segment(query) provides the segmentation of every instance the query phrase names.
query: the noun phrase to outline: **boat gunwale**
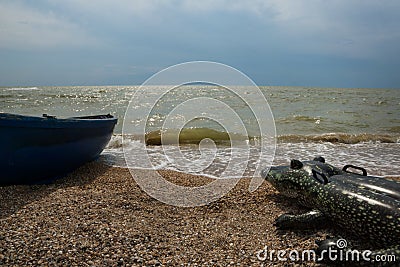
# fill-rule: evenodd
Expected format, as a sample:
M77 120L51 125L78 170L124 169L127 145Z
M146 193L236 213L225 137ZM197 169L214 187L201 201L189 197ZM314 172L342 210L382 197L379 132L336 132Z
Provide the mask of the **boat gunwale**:
M39 128L37 129L55 128L59 129L66 128L101 128L114 127L117 122L117 118L111 115L99 115L76 117L67 118L45 117L31 116L21 115L6 113L0 113L0 127L19 128Z

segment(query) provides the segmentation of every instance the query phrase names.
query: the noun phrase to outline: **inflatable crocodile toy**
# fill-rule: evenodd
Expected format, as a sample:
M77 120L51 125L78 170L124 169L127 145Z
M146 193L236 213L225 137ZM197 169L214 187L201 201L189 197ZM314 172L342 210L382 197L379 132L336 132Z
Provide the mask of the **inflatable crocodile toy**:
M290 166L278 166L263 170L261 176L272 184L281 194L295 199L302 205L312 209L309 213L298 215L283 214L276 219L275 225L280 229L301 229L314 228L329 223L333 224L363 240L367 240L376 245L378 249L373 250L366 261L377 261L377 255L391 255L392 264L400 266L400 183L380 177L367 176L365 169L347 164L342 170L326 163L322 156L310 161L291 160ZM319 246L317 252L336 244L331 238L326 240L317 242ZM362 174L347 171L352 168L360 170ZM338 248L343 249L343 246Z

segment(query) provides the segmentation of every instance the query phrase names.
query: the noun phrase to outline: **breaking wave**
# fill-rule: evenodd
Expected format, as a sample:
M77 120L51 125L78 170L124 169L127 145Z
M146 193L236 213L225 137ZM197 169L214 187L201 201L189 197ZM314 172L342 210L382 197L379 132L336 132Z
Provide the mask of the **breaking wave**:
M358 134L338 133L325 133L327 134L311 135L295 135L297 134L282 135L278 136L278 141L286 143L296 143L303 142L307 143L312 142L327 142L334 143L353 144L369 142L384 143L400 143L400 135L377 134L363 133Z
M231 140L241 141L253 143L261 138L258 136L245 136L237 133L229 134L229 133L208 128L185 128L180 131L175 129L165 130L159 130L148 132L145 137L136 135L125 135L124 137L120 134L114 134L107 147L109 149L121 149L124 145L129 147L132 142L144 142L148 145L152 146L167 145L174 145L178 144L195 145L199 144L202 140L207 138L212 140L216 145L230 145ZM370 143L395 143L400 144L400 135L378 134L360 133L362 134L333 133L325 133L327 134L311 135L297 135L295 134L281 135L276 138L279 143L338 143L347 144ZM161 140L161 133L163 136L163 140Z
M14 87L12 88L6 88L6 90L11 91L23 91L36 90L40 90L40 88L36 87Z
M207 138L213 140L215 143L220 145L229 144L231 140L243 141L250 140L254 140L256 137L247 136L236 133L230 133L216 130L208 128L185 128L180 130L175 129L159 130L153 131L146 133L145 137L145 141L147 145L159 145L184 144L199 144L203 140Z
M304 115L292 115L294 116L290 116L282 118L276 119L276 123L280 123L285 124L285 123L289 124L295 122L310 122L314 123L321 119L320 117L312 117Z
M365 167L370 175L385 176L399 176L399 152L400 139L385 135L361 134L357 135L343 134L335 134L309 135L289 135L279 136L274 159L274 165L287 165L290 159L309 160L319 155L324 156L329 163L339 167L348 164ZM140 167L141 157L139 156L125 158L124 151L142 151L144 138L139 136L115 134L102 154L102 159L108 164L112 166L126 167L126 160L128 160L133 167L136 161ZM212 165L204 171L196 174L212 177L219 177L232 157L232 151L241 147L235 148L228 145L218 146L217 156ZM173 149L173 145L169 146L149 145L146 150L149 157L153 160L158 169L168 169L180 171L165 155L165 150ZM199 155L199 146L189 144L180 147L181 152L189 159L198 159ZM254 174L257 159L259 158L250 156L250 167L243 176L250 176ZM250 151L258 151L258 147L250 144ZM205 151L212 148L204 147ZM226 134L221 134L225 138ZM246 153L247 149L242 152Z

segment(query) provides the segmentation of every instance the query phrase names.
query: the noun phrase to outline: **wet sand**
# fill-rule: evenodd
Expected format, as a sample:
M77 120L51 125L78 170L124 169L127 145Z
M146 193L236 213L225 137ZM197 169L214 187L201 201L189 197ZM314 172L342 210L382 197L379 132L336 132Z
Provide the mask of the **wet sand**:
M149 196L140 189L127 169L110 167L94 161L53 184L25 186L0 186L0 265L99 266L175 266L179 265L204 266L255 266L284 265L278 261L260 261L256 254L266 246L270 249L298 250L315 248L314 240L323 238L334 230L330 229L322 231L278 231L273 225L275 218L285 212L300 213L301 208L278 194L266 181L253 194L248 191L249 179L241 179L234 189L221 199L205 206L186 208L171 206L160 202ZM180 185L195 186L207 183L211 179L169 171L159 172L168 180ZM298 262L294 265L311 266L312 262Z

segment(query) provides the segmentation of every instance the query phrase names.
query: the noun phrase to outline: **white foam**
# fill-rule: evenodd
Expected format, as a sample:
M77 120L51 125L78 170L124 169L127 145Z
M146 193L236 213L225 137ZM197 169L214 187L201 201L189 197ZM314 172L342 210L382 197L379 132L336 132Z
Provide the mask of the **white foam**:
M347 144L319 143L281 143L278 145L274 161L274 165L287 165L290 159L311 160L316 156L323 156L326 160L326 162L338 167L342 167L347 164L350 164L362 167L367 170L369 175L382 176L395 176L400 174L400 167L398 163L400 162L400 155L398 152L400 148L400 144L377 143L367 142L369 143Z
M400 144L374 143L344 144L327 143L279 143L276 150L273 165L288 165L290 159L311 160L317 156L325 156L326 162L341 168L347 164L351 164L365 168L369 175L382 176L398 176L400 173L400 155L398 152L400 148ZM188 160L194 161L201 159L202 154L215 155L211 164L205 160L197 162L204 167L200 168L191 168L190 164L184 164L175 159L166 156L164 150L172 149L176 149L176 146L150 146L146 147L146 151L152 162L154 169L166 169L195 174L216 178L221 178L221 174L225 171L234 153L243 154L249 153L249 160L246 159L247 168L243 176L249 176L258 175L259 169L258 163L261 162L261 167L265 168L262 162L268 162L271 155L265 155L264 158L259 158L260 147L250 146L250 152L243 148L233 148L226 146L218 146L217 152L204 146L200 151L196 145L187 145L180 147L182 155ZM133 151L144 145L141 142L133 137L126 137L122 143L122 135L114 135L108 146L104 151L104 159L106 163L113 166L126 167L123 148L127 151ZM126 159L129 163L129 166L142 166L143 157L136 155ZM231 178L242 177L239 163L238 167L234 165L229 173L237 173L239 176L231 175Z
M13 88L6 88L6 90L11 91L23 91L36 90L40 90L40 88L36 87L15 87Z

